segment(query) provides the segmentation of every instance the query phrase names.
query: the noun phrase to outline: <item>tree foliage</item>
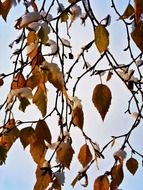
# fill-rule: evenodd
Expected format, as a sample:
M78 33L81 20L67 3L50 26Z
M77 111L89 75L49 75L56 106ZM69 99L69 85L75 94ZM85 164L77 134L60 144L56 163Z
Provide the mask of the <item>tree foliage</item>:
M14 5L23 7L24 11L15 22L15 29L20 35L10 45L13 52L11 59L13 63L13 72L0 74L0 84L1 88L5 88L5 81L8 77L10 82L9 91L3 104L1 104L0 110L3 116L3 124L0 129L0 160L1 164L6 163L7 154L18 138L24 149L28 146L30 147L30 153L37 166L36 172L36 182L34 186L34 190L55 189L61 190L64 186L66 168L70 170L73 158L82 165L82 169L78 172L71 183L73 187L82 179L85 179L84 187L88 187L90 180L88 177L88 172L94 164L98 167L98 161L105 158L105 150L109 150L117 141L121 142L119 150L113 153L114 160L111 167L107 167L107 170L101 175L96 176L93 186L93 190L114 190L118 188L124 179L125 171L125 166L129 172L134 175L138 169L139 165L138 158L143 159L143 154L138 151L131 143L131 136L142 121L142 111L143 107L142 103L143 93L142 89L143 79L142 73L143 29L143 1L135 0L132 4L129 0L128 6L124 7L124 12L120 13L114 0L108 2L118 18L115 22L122 22L126 32L123 39L127 44L123 51L130 57L129 63L120 64L113 53L110 44L112 33L110 30L112 23L110 14L104 15L102 19L98 19L91 6L90 0L65 0L63 4L60 0L55 0L49 1L43 0L39 2L35 0L5 0L0 3L0 15L6 22L10 11L14 11ZM116 76L128 90L130 94L127 104L128 104L125 114L134 116L134 121L127 132L116 136L112 135L110 140L107 143L106 139L102 148L86 132L84 106L77 92L82 79L87 77L90 84L90 78L98 78L100 82L96 83L93 87L92 93L90 100L103 121L105 123L113 100L112 93L113 93L108 81L114 80L112 76ZM82 26L86 28L90 22L91 40L86 39L87 43L82 46L80 52L76 58L72 42L77 37L72 35L71 29L76 27L77 22L81 22ZM17 108L26 115L29 106L31 106L34 112L39 112L39 117L33 121L31 113L31 120L19 120L17 117ZM80 131L81 137L85 140L81 147L79 146L77 151L74 147L73 142L79 141L71 135L71 130L75 130L75 126ZM93 51L95 52L94 61L89 64L85 56ZM49 118L58 126L58 135L52 132L54 129L49 124ZM137 56L134 52L134 43L139 52ZM98 67L104 59L108 64ZM58 124L56 121L55 115L58 115ZM74 76L74 71L78 69L76 76ZM52 91L52 98L48 95Z

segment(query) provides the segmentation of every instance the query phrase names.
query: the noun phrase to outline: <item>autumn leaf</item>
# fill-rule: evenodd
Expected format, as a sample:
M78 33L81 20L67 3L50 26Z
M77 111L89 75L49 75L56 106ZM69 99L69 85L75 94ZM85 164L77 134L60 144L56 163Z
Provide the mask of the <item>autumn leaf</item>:
M43 140L38 139L38 140L30 144L30 152L33 159L40 167L41 165L41 163L42 165L45 158L46 150L46 146Z
M51 144L51 134L47 124L44 120L39 120L37 123L35 130L35 133L38 139L45 140L49 143Z
M130 4L128 4L128 5L122 16L121 15L119 19L126 19L133 15L134 13L134 9L132 5Z
M6 0L3 2L0 1L0 16L1 14L3 18L6 22L7 16L12 6L12 0Z
M78 156L78 159L82 165L84 167L88 165L92 159L92 155L88 145L86 144L84 144L80 149Z
M141 15L143 12L143 1L141 0L134 0L134 4L135 14L136 23L138 23L140 19Z
M5 146L0 144L0 164L1 166L4 162L4 165L7 157L7 150Z
M30 104L29 100L25 97L21 97L23 98L20 98L20 102L19 109L20 110L24 112L25 112L26 107L29 105L30 105Z
M62 22L66 22L68 19L69 18L68 11L64 11L61 15L60 17L61 21Z
M110 90L109 87L103 84L98 84L94 89L92 97L92 100L95 106L100 114L101 117L104 122L104 119L107 113L111 103L112 95Z
M21 72L18 72L14 78L12 82L11 87L12 90L22 88L24 87L26 81L25 78Z
M4 80L2 79L0 79L0 87L3 86L4 82Z
M62 142L57 150L56 154L56 158L57 162L58 162L64 166L65 167L69 169L70 165L74 152L74 151L72 147L69 143L70 142Z
M33 143L35 140L35 132L33 128L31 127L26 127L22 129L21 128L20 135L20 140L22 144L24 149L31 143Z
M50 174L47 172L44 176L43 173L42 169L38 166L37 165L36 174L36 182L34 186L34 190L45 190L48 186L49 184L52 180Z
M43 117L46 115L47 111L47 91L45 85L46 84L40 83L38 87L36 92L35 93L33 97L33 100L32 100L35 105L37 106L41 113Z
M34 89L37 85L38 87L41 77L41 76L39 72L36 72L26 80L26 87L28 87L32 89Z
M135 158L131 158L127 160L126 165L126 166L130 173L134 175L136 172L138 168L138 162Z
M97 49L98 49L100 53L102 53L106 50L107 50L109 43L109 33L105 27L106 26L104 26L100 24L97 26L96 25L95 32L95 43L97 47Z
M109 180L107 176L106 175L102 175L98 177L97 177L94 183L94 190L109 190Z
M43 27L41 27L38 32L38 34L37 34L39 38L44 45L47 43L48 39L48 31Z

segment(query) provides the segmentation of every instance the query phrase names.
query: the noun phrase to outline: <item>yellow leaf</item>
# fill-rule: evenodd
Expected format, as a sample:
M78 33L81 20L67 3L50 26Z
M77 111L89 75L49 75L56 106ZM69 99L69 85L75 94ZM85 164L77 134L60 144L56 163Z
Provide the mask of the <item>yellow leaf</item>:
M86 144L84 144L80 149L78 156L78 159L82 165L84 167L88 165L92 159L92 155L88 145Z
M0 15L2 15L3 19L6 21L7 16L12 6L12 1L10 0L6 0L3 2L0 1Z
M111 174L112 180L110 186L111 190L113 190L113 189L118 187L121 183L123 181L124 175L123 170L123 166L120 162L120 164L113 166L111 170Z
M97 177L94 183L94 190L109 190L109 180L107 176L106 175L102 175L98 177Z
M22 144L24 149L31 143L33 143L35 141L35 137L34 133L35 133L33 128L31 127L28 127L21 129L20 134L20 140Z
M46 150L46 146L43 140L38 139L38 140L30 144L30 152L33 159L38 165L42 167L43 162L45 159Z
M96 25L95 32L95 43L97 47L97 48L101 54L103 52L106 50L107 50L109 43L109 33L105 27L106 26L104 26L100 24L97 26Z
M130 173L134 175L136 172L138 168L138 161L136 159L132 158L131 158L127 160L126 165L126 166Z
M82 108L78 107L75 107L72 112L72 123L76 126L77 126L82 130L83 129L84 117L83 111Z
M57 162L58 162L64 166L65 167L69 169L70 165L74 152L73 148L72 147L69 143L70 142L63 143L65 142L62 142L57 150L56 154L56 158Z
M66 22L68 19L69 18L68 11L64 11L61 15L60 17L61 21L62 22Z
M38 139L42 140L46 140L47 142L51 144L51 134L47 124L44 120L39 120L37 123L35 130L36 135Z
M143 37L143 21L140 21L136 26L134 30L131 34L131 36L133 40L137 46L142 52L143 50L143 39L142 41Z
M36 173L36 184L35 182L34 190L45 190L48 186L49 184L52 180L50 175L47 171L47 173L43 175L43 172L39 166L37 166Z
M47 91L45 85L46 84L40 83L38 87L36 92L35 93L33 97L33 103L37 106L41 113L43 117L46 115L47 111Z
M108 86L107 86L103 84L98 84L94 89L92 97L92 100L95 106L100 114L103 121L110 106L112 97L111 92Z
M134 13L134 9L132 5L130 4L129 3L126 9L123 14L119 19L126 19L133 15Z

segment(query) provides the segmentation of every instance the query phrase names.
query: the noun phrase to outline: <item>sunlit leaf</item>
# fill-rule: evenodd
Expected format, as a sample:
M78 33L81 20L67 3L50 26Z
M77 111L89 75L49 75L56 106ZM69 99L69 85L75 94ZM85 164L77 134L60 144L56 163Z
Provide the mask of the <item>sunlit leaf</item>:
M0 16L1 14L3 18L6 22L7 16L12 6L12 0L6 0L2 2L0 0Z
M109 180L107 176L106 175L102 175L98 177L97 177L94 183L94 190L109 190Z
M45 190L48 186L49 184L52 180L50 174L47 172L44 176L43 173L42 169L38 166L37 165L36 174L36 182L34 186L34 190Z
M126 166L130 173L134 175L136 172L138 168L138 162L135 158L131 158L127 160L126 165Z
M39 120L37 123L35 130L36 135L38 139L45 140L49 143L51 143L51 134L47 124L44 120Z
M22 129L21 128L20 135L20 140L22 144L24 149L31 143L32 143L36 140L35 137L36 139L34 129L31 127L27 127Z
M73 148L72 147L69 143L69 142L66 143L62 142L57 150L56 154L56 158L57 162L58 162L64 166L65 167L69 169L70 165L74 152Z
M33 97L33 103L37 106L41 113L43 117L46 115L47 111L47 91L45 85L42 83L40 83L38 87L36 92L35 93Z
M95 43L97 47L97 48L101 54L103 52L106 50L107 50L109 43L109 33L105 27L106 26L104 26L100 24L97 26L96 25L95 32Z
M130 4L128 4L128 5L122 16L121 15L120 19L126 19L133 15L134 13L134 9L132 5Z
M92 100L95 106L99 112L101 116L101 117L103 121L107 113L111 103L112 95L110 90L109 87L103 84L98 84L94 89L92 97Z
M78 156L78 159L82 165L84 167L88 165L92 159L92 155L88 145L86 144L84 144L80 149Z

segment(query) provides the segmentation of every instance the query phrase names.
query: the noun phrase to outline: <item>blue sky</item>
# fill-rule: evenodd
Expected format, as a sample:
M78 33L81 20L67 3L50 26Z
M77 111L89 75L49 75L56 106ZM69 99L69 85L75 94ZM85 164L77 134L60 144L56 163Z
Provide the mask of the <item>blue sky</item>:
M95 78L91 79L87 78L80 81L77 94L80 99L82 99L83 108L86 116L85 126L85 130L89 136L91 136L95 141L99 143L101 147L109 140L111 135L118 135L128 131L133 122L131 117L124 114L127 107L127 101L129 97L128 91L124 85L113 75L113 79L108 84L112 92L113 99L112 104L104 123L102 122L89 97L91 96L94 86L99 83L99 80ZM6 164L0 167L0 190L32 190L35 180L35 170L36 166L33 162L29 152L29 147L24 152L22 146L18 140L9 152ZM117 17L114 12L110 7L110 3L105 0L101 3L97 0L91 0L92 7L97 15L99 20L103 19L108 14L112 14L112 20L111 24L108 28L111 34L110 49L114 53L121 64L125 64L129 62L129 58L123 50L126 45L126 41L124 40L125 32L121 21L116 22ZM0 20L0 36L1 72L10 72L13 67L10 57L12 52L8 46L19 34L13 29L14 21L20 13L18 7L16 9L12 9L8 17L8 21L7 25L3 20ZM89 187L86 189L92 190L94 180L97 176L102 175L105 171L110 169L113 163L112 153L120 148L120 143L117 143L109 155L107 150L105 154L107 161L99 161L100 170L98 171L94 165L89 171ZM141 183L142 177L142 167L141 163L142 161L140 158L139 163L140 167L134 177L125 169L125 175L124 180L120 187L123 190L143 190L143 184ZM76 36L72 42L78 52L81 46L85 44L84 40L91 38L93 34L89 32L89 23L86 28L81 27L78 19L73 25L71 32L73 36ZM72 189L69 185L81 167L74 158L71 167L71 171L67 171L67 181L64 186L63 190ZM142 138L143 130L140 128L133 133L132 143L138 148L136 149L142 152L143 143ZM80 132L77 128L73 128L70 134L74 136L73 143L74 148L77 149L84 143L84 139L79 139ZM33 113L31 108L28 108L26 116L22 113L17 113L17 117L23 119L29 117L38 118L38 113ZM120 2L116 1L114 2L118 3L121 13L125 9L128 2L127 0L120 0ZM7 88L1 88L0 91L1 101L5 98L7 92L8 92ZM93 50L88 57L89 63L94 63L95 56L97 56ZM76 190L80 190L84 189L78 182L74 189ZM7 80L5 84L9 87L9 80ZM135 56L139 52L136 48L135 50ZM104 60L100 64L107 64ZM52 127L52 128L56 127L56 122ZM128 152L128 157L131 155ZM4 92L5 96L2 96ZM53 130L53 134L56 132Z

